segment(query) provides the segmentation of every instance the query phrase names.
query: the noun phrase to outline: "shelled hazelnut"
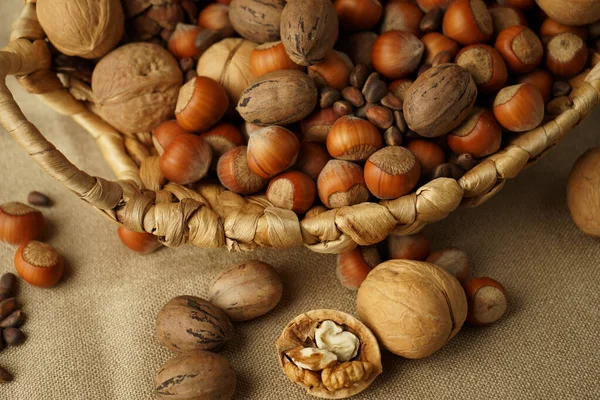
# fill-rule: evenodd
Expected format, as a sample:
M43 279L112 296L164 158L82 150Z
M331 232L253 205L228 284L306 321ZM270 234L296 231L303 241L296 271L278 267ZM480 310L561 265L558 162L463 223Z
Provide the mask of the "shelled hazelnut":
M308 75L320 86L328 86L336 89L341 90L348 85L349 77L350 73L353 68L352 60L344 53L333 50L324 58L322 62L312 65L308 67Z
M296 161L300 146L299 141L296 135L287 129L279 126L269 126L257 131L250 136L248 143L247 158L248 156L248 167L257 175L263 178L270 178L292 166Z
M149 254L162 247L162 245L156 236L150 233L144 232L137 232L129 230L124 227L120 226L117 231L119 238L124 245L134 251L143 254Z
M508 296L505 288L498 282L490 278L484 277L479 277L471 279L464 283L464 289L467 296L468 304L468 310L467 321L475 325L485 325L493 323L500 319L506 312L508 308Z
M37 239L41 237L43 233L45 224L44 218L42 213L34 208L18 202L11 202L0 205L0 242L4 242L15 245L19 245L30 240Z
M64 266L63 258L58 251L49 245L38 241L31 240L21 244L15 255L14 262L15 268L20 277L32 285L44 288L49 288L56 285L62 277Z
M384 12L380 28L380 33L388 32L392 30L408 32L418 37L422 36L423 33L420 27L421 22L424 16L423 11L416 5L410 2L400 1L389 1L385 6Z
M516 73L523 74L533 71L539 66L543 58L544 52L543 46L540 40L532 30L525 26L512 26L499 33L494 46L500 53L506 62L509 69Z
M396 79L406 77L417 69L423 55L424 49L423 43L414 35L408 32L396 31L389 31L380 35L374 43L371 57L374 68L380 73L390 79Z
M588 60L588 49L585 41L578 36L569 32L564 32L553 37L548 42L546 48L547 52L546 57L546 66L550 72L560 77L567 78L573 77L583 70Z
M452 151L458 154L467 153L479 158L485 157L498 151L501 145L502 137L502 130L496 119L491 111L486 109L476 107L472 111L469 117L465 120L461 126L451 132L448 136L448 145Z
M317 183L318 194L321 201L327 208L337 208L361 203L367 201L370 195L365 183L363 169L358 165L348 161L338 160L330 160L323 169L319 175Z
M399 146L388 146L374 153L370 156L365 164L364 170L365 182L370 192L379 199L394 199L409 193L418 183L421 172L421 168L414 154L406 148Z
M217 175L220 182L227 189L239 194L252 194L257 192L266 186L267 181L254 173L248 166L247 157L247 146L240 146L228 151L219 158L217 165Z
M280 70L293 69L304 70L304 67L294 63L289 57L281 41L276 41L263 44L255 48L250 55L250 65L252 73L255 77L259 77L269 72Z
M169 180L175 183L183 185L193 183L199 181L207 174L212 161L212 150L206 141L198 136L190 134L182 134L175 137L165 149L164 153L160 157L160 168L163 175Z
M364 161L383 145L381 135L378 129L370 122L360 118L349 116L345 116L340 118L335 122L327 136L326 144L328 152L332 157L344 160L353 161Z
M381 262L381 259L378 250L375 246L370 246L366 247L357 247L350 251L338 254L337 261L336 276L343 287L352 290L357 290L370 271Z
M491 16L484 1L482 0L454 0L448 7L443 19L443 31L445 35L463 45L470 45L485 42L490 39L493 33L493 24Z
M195 78L183 85L180 91L175 112L176 119L180 126L187 131L192 132L202 132L208 129L214 125L220 120L227 110L229 106L229 99L226 92L220 84L212 79L204 76L200 76Z
M309 176L302 172L296 171L288 171L275 176L270 182L266 191L266 196L269 201L277 207L291 210L299 214L303 214L313 205L316 195L316 184Z
M337 13L341 25L348 30L368 30L374 27L379 21L382 15L382 6L379 0L371 0L367 1L361 0L335 0L333 3Z
M387 243L388 259L405 259L419 261L424 261L429 256L431 244L429 239L423 232L411 235L403 235L391 234L387 239Z
M433 171L438 165L443 164L446 160L446 156L443 149L433 141L421 139L410 140L406 147L414 154L420 165L421 169L421 175L426 177L430 176Z
M469 70L479 90L484 93L494 93L500 90L505 84L508 79L508 73L506 65L500 53L494 48L484 44L479 44L466 47L460 51L456 57L455 63Z
M493 109L494 115L499 123L505 128L513 132L524 132L536 128L542 121L544 117L544 102L541 94L534 86L528 83L506 87L499 92L495 99Z
M294 167L307 175L316 182L320 173L331 158L324 146L318 143L305 141L300 144L300 150Z

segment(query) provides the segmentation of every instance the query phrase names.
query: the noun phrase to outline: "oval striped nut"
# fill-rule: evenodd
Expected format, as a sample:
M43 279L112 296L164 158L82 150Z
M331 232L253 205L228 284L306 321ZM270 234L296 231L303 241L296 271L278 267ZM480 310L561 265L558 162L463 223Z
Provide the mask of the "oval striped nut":
M299 141L295 134L285 128L278 126L270 126L261 129L253 133L249 138L247 155L249 168L256 174L263 178L269 178L291 167L296 161L300 147Z
M364 161L376 151L382 147L383 143L381 134L377 128L370 122L361 118L350 116L345 116L338 119L334 124L327 137L326 144L329 154L333 157L344 160L355 161Z
M539 90L529 83L525 83L517 85L509 86L504 88L499 92L494 101L493 110L494 115L499 123L505 128L513 132L523 132L531 130L535 128L542 123L545 111L543 98Z
M160 311L157 317L155 335L159 342L172 351L177 353L195 350L212 350L222 347L233 335L233 328L228 318L219 308L207 301L193 296L179 296L170 300Z
M485 277L478 277L468 280L464 285L464 289L467 297L468 305L468 310L467 321L475 325L486 325L497 321L505 314L508 308L508 296L506 290L502 284L493 279Z
M257 175L249 168L247 160L247 146L240 146L228 151L220 157L217 166L217 171L218 179L225 188L239 194L250 194L258 192L267 184L266 180Z
M184 353L166 362L158 372L154 380L156 394L159 399L211 399L228 400L232 398L236 387L236 374L228 360L222 356L211 352L198 350Z
M477 44L466 47L458 53L455 60L456 64L469 70L479 90L485 93L494 93L501 89L505 84L508 78L508 72L505 61L497 50L490 46L483 44Z
M318 193L322 203L329 208L337 208L361 203L367 201L370 195L365 183L363 169L358 165L351 162L340 160L330 160L320 174L317 183Z
M299 346L285 353L299 368L314 371L321 371L326 368L331 366L335 363L337 363L338 357L330 351L317 348Z
M337 40L339 32L339 24L337 12L330 0L289 0L281 15L281 40L284 45L289 56L296 64L308 66L321 62L333 48Z
M257 43L263 43L279 39L281 14L286 3L285 0L232 0L229 9L229 19L234 29L240 36Z
M267 189L266 194L268 200L277 207L290 210L300 214L304 213L313 205L316 195L316 184L309 176L301 172L295 171L290 171L280 174L272 179Z
M296 70L277 70L263 75L251 82L242 94L236 109L247 122L259 125L287 125L301 120L311 114L317 104L318 96L318 91L314 82L306 73Z
M417 79L409 89L404 100L404 117L410 129L425 137L435 137L442 136L458 126L469 114L477 98L477 87L469 71L464 68L454 64L445 64L433 67L421 75Z
M395 199L408 193L415 187L419 180L421 171L420 165L415 156L406 148L399 146L388 146L374 153L366 162L364 172L366 184L370 192L378 198L383 199Z

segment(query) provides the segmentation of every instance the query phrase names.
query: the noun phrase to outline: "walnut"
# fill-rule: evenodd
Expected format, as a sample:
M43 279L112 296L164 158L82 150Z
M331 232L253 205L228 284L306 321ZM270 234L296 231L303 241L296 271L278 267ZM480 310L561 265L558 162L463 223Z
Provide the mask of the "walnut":
M281 366L289 379L305 388L310 395L323 398L345 398L356 394L367 388L382 371L380 350L375 337L369 329L354 317L336 310L314 310L298 316L288 324L277 341L276 345ZM350 357L350 361L340 362L340 355L344 358Z
M459 332L467 316L467 301L465 293L458 280L445 270L429 263L405 260L391 260L379 265L371 271L358 290L357 299L357 312L361 319L375 334L383 346L392 353L408 358L422 358L430 355L441 348Z
M369 377L373 370L373 365L367 362L355 361L334 365L324 369L321 376L323 384L328 390L333 391L339 390L343 388L350 388L354 384L363 380Z
M63 54L91 59L98 58L106 54L118 44L124 32L124 15L120 0L80 0L75 3L68 0L38 0L36 6L37 17L49 40Z
M148 43L133 43L118 48L106 56L96 65L92 77L92 90L96 104L102 117L117 129L125 133L148 132L161 123L173 116L179 92L183 79L178 63L173 56L160 46Z

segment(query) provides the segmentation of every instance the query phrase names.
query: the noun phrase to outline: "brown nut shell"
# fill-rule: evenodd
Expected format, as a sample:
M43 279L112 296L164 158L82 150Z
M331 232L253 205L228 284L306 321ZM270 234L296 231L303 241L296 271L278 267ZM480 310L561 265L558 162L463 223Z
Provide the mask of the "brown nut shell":
M278 304L283 292L283 284L281 278L275 269L270 265L257 260L247 260L228 268L219 275L210 287L208 296L211 303L223 310L232 321L247 321L261 316L269 312Z
M294 318L284 329L276 344L280 364L289 379L303 387L309 394L320 398L335 399L340 399L349 397L359 393L366 389L382 371L380 348L372 332L360 321L348 314L335 310L320 309L307 312ZM306 347L316 347L315 340L315 331L320 323L328 320L332 321L357 336L360 342L360 346L357 356L349 362L338 364L338 368L342 366L352 367L349 363L357 362L370 364L371 371L361 380L341 389L330 391L323 385L323 379L327 379L328 369L324 370L322 375L317 372L300 369L286 356L286 352L299 346Z
M306 73L295 70L277 70L266 74L254 80L243 92L237 106L237 110L245 121L259 125L284 125L299 121L311 114L317 104L318 92L315 83Z
M163 345L172 351L177 353L195 350L213 350L221 347L233 336L233 328L227 316L218 307L203 299L192 296L179 296L170 300L158 313L156 324L155 336Z
M238 34L247 39L256 43L262 43L279 40L280 26L281 14L286 3L286 0L232 0L229 6L229 18L234 29Z
M433 67L418 77L406 94L404 102L404 117L410 129L425 137L435 137L442 136L458 126L469 114L477 98L477 87L471 75L467 69L454 64L443 64L437 67Z
M586 234L600 238L600 147L595 147L590 149L580 156L574 165L570 173L567 188L567 203L573 220L577 227Z
M465 294L458 280L448 272L432 264L406 260L392 260L381 264L371 271L359 289L357 297L357 312L360 318L375 334L386 349L397 355L414 359L427 357L442 348L461 328L466 318L468 306Z
M198 350L184 353L166 362L158 372L154 380L155 391L159 399L180 400L195 400L212 399L227 400L232 398L236 387L236 374L228 360L221 355L206 351Z
M339 24L337 12L331 0L289 0L281 15L281 40L285 47L288 54L293 62L300 65L311 65L321 62L333 48L338 37L339 31Z

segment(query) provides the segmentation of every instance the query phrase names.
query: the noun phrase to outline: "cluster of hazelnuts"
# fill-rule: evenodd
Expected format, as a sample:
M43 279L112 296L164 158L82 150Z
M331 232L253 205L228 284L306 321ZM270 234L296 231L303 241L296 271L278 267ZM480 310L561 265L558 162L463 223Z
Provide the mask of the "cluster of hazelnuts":
M431 1L390 1L383 5L379 1L335 0L334 4L342 31L337 46L346 52L332 50L321 62L306 67L294 63L282 42L271 42L255 48L249 58L251 72L256 77L279 70L303 70L314 80L319 91L318 107L299 123L283 126L258 126L246 121L237 125L229 94L218 81L193 73L194 62L210 44L221 38L235 35L226 1L207 5L199 14L198 24L177 28L169 40L168 48L179 60L183 70L189 72L188 81L181 89L174 120L164 122L153 130L153 141L160 156L160 170L168 181L184 185L193 184L211 175L229 190L244 196L266 190L266 197L273 205L303 214L319 199L328 209L356 204L372 199L394 199L409 193L419 184L440 177L459 178L482 158L498 152L507 133L529 131L570 105L569 95L575 77L588 66L590 52L586 40L598 34L587 26L567 26L549 18L531 1L504 1L492 4L479 0ZM465 89L466 95L473 94L473 100L456 125L437 128L442 134L423 135L407 118L405 98L411 87L437 73L437 68L452 63L466 70L474 83L473 89ZM220 122L225 115L232 123ZM219 33L214 38L207 31Z

